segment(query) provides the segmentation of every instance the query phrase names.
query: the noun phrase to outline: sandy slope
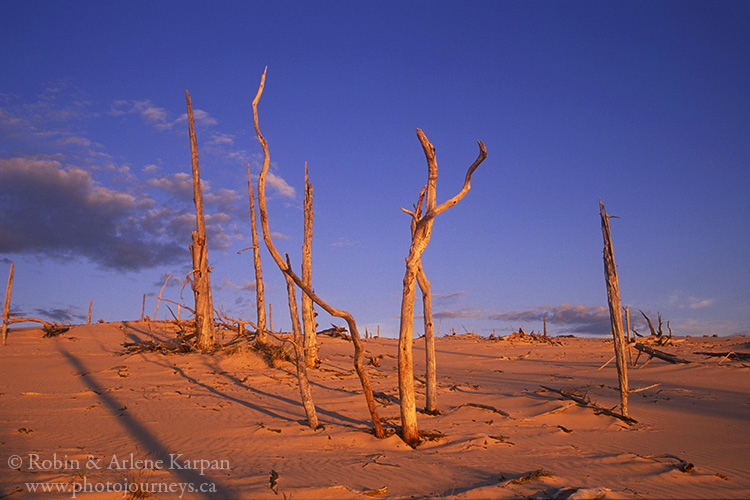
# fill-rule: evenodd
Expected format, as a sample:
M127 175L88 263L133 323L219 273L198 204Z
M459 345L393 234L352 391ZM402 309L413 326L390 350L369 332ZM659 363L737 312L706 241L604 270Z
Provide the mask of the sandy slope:
M564 498L578 488L571 498L693 498L750 498L750 364L693 354L697 351L750 351L747 338L689 338L662 349L695 362L676 366L657 359L629 372L632 389L660 384L631 396L629 413L639 422L634 426L579 406L539 386L578 391L604 407L614 408L619 400L614 362L599 370L612 355L612 343L604 340L559 338L552 343L531 343L460 336L437 339L440 416L419 415L420 429L444 432L446 436L411 450L395 435L380 441L369 433L370 421L351 362L352 344L339 338L321 337L322 369L310 371L314 397L324 429L315 432L306 427L291 363L270 369L255 353L204 355L120 354L122 341L151 338L145 322L76 326L59 338L43 339L38 328L12 328L8 345L0 349L0 498L70 498L73 493L29 493L27 482L57 482L100 492L78 493L76 498L123 498L122 490L142 481L173 492L154 494L155 498L363 498L424 498ZM398 424L395 339L365 340L369 356L378 357L379 367L367 365L374 388L379 393L379 412L391 427ZM417 378L424 378L422 340L414 341ZM153 323L152 329L157 338L170 335L169 326ZM695 465L692 474L680 471L681 460ZM202 486L212 492L204 495L181 490ZM269 488L272 470L278 475L275 489Z

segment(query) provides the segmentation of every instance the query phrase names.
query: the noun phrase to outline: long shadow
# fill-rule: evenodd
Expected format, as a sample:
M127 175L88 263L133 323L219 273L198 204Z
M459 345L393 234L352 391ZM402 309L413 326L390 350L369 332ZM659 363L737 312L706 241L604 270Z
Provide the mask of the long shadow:
M172 467L172 457L157 437L133 417L126 412L122 412L123 404L106 392L106 388L102 387L92 376L82 361L74 355L58 346L59 351L77 371L82 379L99 397L112 414L119 416L120 421L134 439L140 443L139 448L147 451L154 460L162 460L165 466L169 465L169 470L178 476L181 482L193 484L198 490L203 483L215 483L217 491L213 498L233 499L238 497L204 471L202 475L192 469ZM211 498L212 494L204 493L205 498ZM180 457L180 461L184 461L184 457ZM175 456L180 454L175 452Z
M231 401L253 410L271 417L292 422L297 421L293 417L285 416L258 405L249 402L232 396L220 391L214 387L203 382L189 375L181 368L171 364L167 366L152 360L156 365L167 367L175 371L186 380L193 384L201 387L210 393L222 399ZM233 378L238 385L242 385L240 380ZM264 395L268 394L257 391ZM286 400L293 404L294 402Z
M215 364L213 367L217 373L231 381L237 386L252 392L256 394L274 399L296 407L303 408L301 402L276 394L269 393L245 384L235 376L226 372L221 371ZM322 409L316 404L316 411L331 418L350 423L353 425L366 426L366 424L362 421L351 418L334 411ZM217 394L221 395L222 393L211 387L201 383L195 382L207 388ZM311 381L311 385L318 385L321 387L326 387ZM186 379L189 376L185 375ZM230 398L232 396L225 396Z

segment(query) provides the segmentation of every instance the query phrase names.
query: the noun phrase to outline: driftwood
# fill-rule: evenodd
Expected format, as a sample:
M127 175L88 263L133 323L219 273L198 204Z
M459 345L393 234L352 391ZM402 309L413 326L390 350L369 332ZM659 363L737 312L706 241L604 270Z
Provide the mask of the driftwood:
M640 455L636 455L642 458L659 462L666 460L672 461L676 468L682 472L689 474L694 472L695 468L693 463L688 462L677 456L669 454L665 454L661 455L650 455L646 456Z
M667 328L669 332L669 335L664 335L663 328L663 321L660 312L658 313L658 329L654 327L654 325L650 318L641 310L638 310L646 320L650 331L651 337L655 339L653 342L663 346L669 344L672 340L672 332L669 321L667 321ZM645 337L640 334L633 329L634 332L640 337Z
M503 410L498 409L492 406L479 403L473 403L464 403L455 408L457 409L464 407L473 407L488 410L497 413L506 417L510 417L509 413Z
M337 338L341 338L348 341L352 340L350 335L346 333L347 331L345 327L338 326L331 324L331 328L325 329L326 330L321 330L316 333L319 335L326 335Z
M640 357L640 352L648 354L650 357L649 359L656 357L663 360L673 364L686 363L684 364L690 363L690 361L680 358L674 355L657 350L645 345L638 343L632 344L639 352ZM637 357L635 363L637 363L638 359Z
M42 324L44 332L43 338L49 338L58 336L68 331L71 327L71 324L51 322L36 318L30 317L9 316L7 322L8 325L17 323L30 322L34 322Z
M736 352L730 351L732 352L694 352L694 354L707 356L714 357L720 357L725 358L729 360L735 361L739 361L750 360L750 353Z
M567 399L573 400L581 406L593 409L596 414L604 414L618 419L623 421L629 425L637 424L637 421L629 416L614 412L610 409L604 408L584 397L580 397L573 394L556 389L544 386L540 386L541 388L558 394Z
M120 354L125 355L148 352L157 352L164 355L171 354L182 354L190 352L192 349L191 341L195 334L185 336L158 342L152 340L148 340L137 342L127 342L122 344L124 351Z

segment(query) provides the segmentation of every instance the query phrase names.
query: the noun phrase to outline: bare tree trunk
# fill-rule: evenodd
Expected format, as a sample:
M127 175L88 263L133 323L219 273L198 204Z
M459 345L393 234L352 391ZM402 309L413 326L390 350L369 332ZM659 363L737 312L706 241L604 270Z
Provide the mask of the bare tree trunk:
M445 202L426 211L413 226L411 247L406 262L406 271L404 277L399 334L398 368L399 378L400 410L404 442L413 447L419 443L413 375L413 358L412 353L415 287L418 273L421 266L421 257L429 242L434 218L460 201L470 189L470 181L473 173L486 156L484 144L479 142L480 152L478 157L467 172L464 185L459 193ZM434 196L438 173L434 148L419 128L417 134L422 145L428 164L427 200ZM418 218L415 211L413 218Z
M142 303L142 312L140 317L140 321L144 321L145 317L145 306L146 294L143 294Z
M436 361L433 317L431 299L431 288L430 283L426 276L420 263L417 276L418 283L422 292L425 335L426 377L426 395L425 412L433 415L438 414L437 403Z
M434 329L431 299L431 287L422 266L420 257L417 273L417 282L422 293L425 336L426 378L426 395L425 412L434 415L438 413L436 397L437 393L436 378L436 366L434 336ZM413 239L416 229L416 225L422 215L422 203L427 192L427 198L425 210L429 211L435 207L436 202L435 183L429 183L420 193L418 203L414 205L415 212L409 212L412 216L411 230Z
M302 258L302 278L304 282L308 287L312 288L312 274L311 270L312 264L311 251L312 247L313 227L313 189L312 185L309 181L307 162L305 162L305 184L304 207L304 236ZM316 326L315 313L312 299L306 294L302 294L302 319L304 330L304 344L305 360L308 367L312 368L317 367L319 363L318 356L318 350L316 336Z
M87 325L89 325L91 324L91 320L93 303L93 298L91 298L89 307L88 312Z
M317 304L332 316L339 317L345 320L348 324L354 346L354 365L362 386L368 408L373 422L375 435L379 438L384 438L385 436L377 410L371 385L363 364L364 352L363 344L355 321L351 314L345 311L336 309L331 306L316 295L312 289L304 283L302 279L293 272L287 254L287 266L285 272L288 276L292 278L297 286Z
M259 204L261 208L261 220L263 228L264 238L274 259L285 274L287 278L293 280L298 287L317 304L331 315L345 319L349 327L355 350L354 359L354 365L360 379L374 426L375 434L379 439L385 436L378 414L371 386L362 362L364 351L359 333L354 319L348 312L335 309L318 297L308 285L297 275L293 271L287 255L286 265L284 267L279 261L280 257L268 236L268 224L265 209L265 189L259 186ZM265 70L253 105L254 121L257 135L264 151L264 165L261 176L264 187L265 175L268 169L269 159L268 146L259 129L258 121L257 104L261 96L265 80ZM261 202L261 193L263 193L263 201Z
M629 306L624 307L626 315L626 327L627 339L627 343L630 344L631 340L631 323L630 319ZM633 365L632 350L628 349L628 353L630 364Z
M610 232L609 218L602 202L600 200L600 212L602 229L604 241L604 259L605 275L612 331L614 339L615 352L621 399L621 412L624 416L628 416L628 389L627 366L625 359L625 342L619 292L619 285Z
M266 342L266 325L265 304L264 289L259 245L256 224L254 198L250 174L250 169L248 163L248 189L250 202L251 222L252 239L253 249L253 258L256 281L256 298L257 320L257 330L258 340L262 342Z
M289 305L292 324L293 343L295 349L297 374L301 399L307 416L309 426L313 429L317 429L319 425L315 407L313 401L304 358L304 354L300 340L301 330L299 314L297 307L295 290L293 280L285 270L285 263L271 240L265 196L265 182L270 163L270 157L267 143L260 131L258 119L257 105L263 90L266 72L264 70L258 92L252 104L253 110L255 130L264 152L264 163L259 177L258 196L261 224L264 241L272 257L284 275L287 283Z
M187 110L192 160L192 166L194 197L196 212L197 229L192 236L193 278L196 307L195 312L197 339L197 347L204 351L210 351L214 349L214 334L215 330L208 260L202 193L200 182L198 149L194 125L192 105L189 93L186 89Z
M11 299L12 288L14 276L14 263L11 263L5 297L4 303L3 314L2 337L2 344L6 346L7 340L7 330L9 322L10 303Z

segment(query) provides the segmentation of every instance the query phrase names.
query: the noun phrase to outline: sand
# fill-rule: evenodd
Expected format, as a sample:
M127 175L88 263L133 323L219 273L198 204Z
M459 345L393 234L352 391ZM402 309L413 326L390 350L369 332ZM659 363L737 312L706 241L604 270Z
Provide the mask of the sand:
M638 422L632 425L579 405L541 387L575 392L606 408L618 409L619 398L615 363L602 367L614 354L611 340L555 337L546 342L495 340L466 335L437 338L439 416L419 415L420 430L435 431L433 439L412 450L397 435L375 439L358 379L352 367L352 343L340 338L320 336L322 367L309 373L322 430L307 428L291 362L270 367L254 352L164 355L157 353L123 354L122 342L172 337L174 326L164 323L123 322L74 327L60 337L44 338L39 328L11 328L7 345L0 349L0 498L122 498L142 483L155 491L149 498L399 498L750 498L750 362L704 356L695 352L750 352L750 341L744 337L675 338L675 344L657 348L692 361L687 364L670 364L657 358L629 369L630 389L647 388L630 396L630 415ZM380 364L366 366L378 398L380 415L391 428L399 424L396 360L396 339L365 339L367 354ZM414 345L419 405L424 403L424 341L416 339ZM58 491L42 493L43 484Z

